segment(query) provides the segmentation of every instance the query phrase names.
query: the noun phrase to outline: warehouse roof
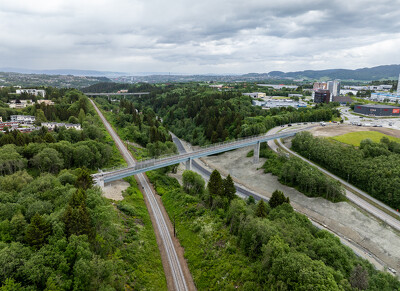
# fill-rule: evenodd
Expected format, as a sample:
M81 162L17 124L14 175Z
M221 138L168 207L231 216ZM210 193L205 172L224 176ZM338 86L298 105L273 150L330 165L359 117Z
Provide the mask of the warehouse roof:
M387 105L370 104L363 105L358 104L354 106L361 106L369 108L393 108L397 109L400 108L400 107L398 107Z

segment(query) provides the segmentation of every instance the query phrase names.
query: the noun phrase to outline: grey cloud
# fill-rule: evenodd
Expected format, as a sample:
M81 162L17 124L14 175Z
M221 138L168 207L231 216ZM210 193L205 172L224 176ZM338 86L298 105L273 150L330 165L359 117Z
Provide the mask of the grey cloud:
M15 0L0 6L0 38L2 42L0 61L5 66L52 69L74 66L78 69L88 69L126 71L133 67L139 67L140 71L167 71L172 67L174 71L194 69L209 72L213 69L232 69L236 72L247 72L239 70L261 71L268 67L275 70L292 69L308 69L313 63L327 67L344 63L347 57L357 66L370 66L378 53L376 44L389 40L397 44L400 37L400 1L386 0L377 1L365 0L316 0L244 1L206 0L202 1L186 0L163 1L151 0L146 1L132 0L104 0L102 6L93 1L63 0L55 1L46 6L47 1L41 0L25 7L23 0ZM399 55L379 59L400 63ZM335 57L330 60L326 58L329 54Z

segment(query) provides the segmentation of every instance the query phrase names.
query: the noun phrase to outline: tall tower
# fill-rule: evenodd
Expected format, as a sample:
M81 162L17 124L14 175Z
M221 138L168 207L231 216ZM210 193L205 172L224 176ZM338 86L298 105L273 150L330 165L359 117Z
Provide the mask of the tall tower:
M400 97L400 75L399 73L399 78L397 88L397 96Z

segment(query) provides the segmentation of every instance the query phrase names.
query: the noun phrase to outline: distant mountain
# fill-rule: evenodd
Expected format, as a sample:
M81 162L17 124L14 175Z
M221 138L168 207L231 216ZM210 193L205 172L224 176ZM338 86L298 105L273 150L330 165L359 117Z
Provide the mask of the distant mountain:
M269 77L278 79L282 78L293 78L297 79L301 78L310 79L317 79L317 80L325 78L330 79L337 79L348 80L352 79L357 80L363 80L368 81L384 79L397 79L399 75L400 71L400 65L385 65L369 68L363 68L354 70L340 69L318 70L309 70L293 72L288 72L286 73L278 71L273 71L268 73Z
M26 74L34 74L57 75L69 75L78 76L101 77L110 77L125 76L129 73L117 72L104 71L86 70L63 69L49 70L36 70L16 68L0 68L0 72L10 72Z

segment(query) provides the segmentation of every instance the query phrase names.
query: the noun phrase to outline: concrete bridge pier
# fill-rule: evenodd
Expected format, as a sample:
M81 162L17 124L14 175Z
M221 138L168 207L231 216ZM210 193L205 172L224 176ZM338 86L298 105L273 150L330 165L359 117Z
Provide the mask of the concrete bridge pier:
M259 161L260 144L260 142L257 142L255 145L253 159L253 163L258 163Z
M192 160L190 157L186 162L186 170L191 170L192 166Z

